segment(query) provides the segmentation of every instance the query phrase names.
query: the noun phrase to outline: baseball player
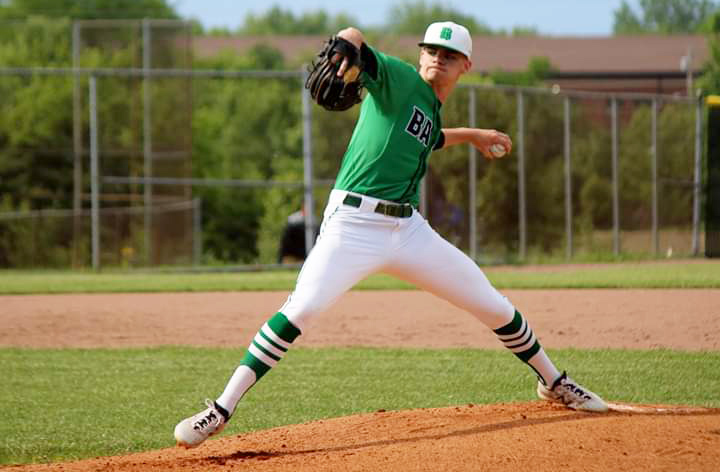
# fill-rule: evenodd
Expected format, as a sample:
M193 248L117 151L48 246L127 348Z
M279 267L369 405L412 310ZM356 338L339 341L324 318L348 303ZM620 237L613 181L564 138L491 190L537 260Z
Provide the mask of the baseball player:
M215 401L207 400L207 409L180 422L173 433L179 446L195 447L224 428L243 395L263 376L282 359L297 337L308 329L312 320L355 284L372 273L385 272L410 282L466 310L495 332L501 343L532 369L538 378L537 393L541 399L562 403L571 409L595 412L607 411L607 405L600 397L577 383L555 366L543 349L523 315L491 285L481 269L467 256L436 233L417 210L420 182L426 171L428 158L431 151L469 142L488 159L498 157L497 146L509 153L513 144L507 135L496 130L467 128L442 128L440 110L461 76L471 69L472 40L466 27L450 22L431 23L420 45L419 69L366 45L362 32L354 28L343 29L336 36L350 43L359 51L362 67L359 79L368 92L362 103L360 114L327 205L317 241L299 273L295 289L281 308L261 327L221 395ZM336 75L342 78L351 65L349 58L337 53L332 61L340 66Z

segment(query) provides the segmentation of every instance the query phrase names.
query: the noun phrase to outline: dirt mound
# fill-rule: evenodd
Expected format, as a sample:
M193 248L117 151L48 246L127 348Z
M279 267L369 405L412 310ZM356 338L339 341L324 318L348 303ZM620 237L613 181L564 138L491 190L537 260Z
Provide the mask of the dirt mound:
M67 463L8 467L12 471L280 471L464 471L489 470L498 471L617 470L720 471L720 409L615 405L616 412L602 415L578 413L541 402L374 413L321 421L212 440L195 450L171 449ZM246 346L273 310L287 297L287 292L235 293L14 296L0 297L0 345L30 347L113 347L171 345ZM713 350L720 348L719 289L705 290L516 290L505 293L529 318L545 347L658 348ZM305 346L348 345L407 347L500 347L494 334L475 319L443 301L423 292L349 292L323 318L333 323L318 322L298 343ZM225 327L220 336L202 337L208 318Z
M535 472L566 470L600 471L615 470L680 470L684 472L720 470L720 409L615 405L618 410L607 414L578 413L542 401L518 404L478 405L373 413L319 421L213 440L194 450L174 448L116 457L100 458L69 463L10 467L14 471L199 471L280 471L410 471L414 470L455 471L487 470L500 471L531 470Z

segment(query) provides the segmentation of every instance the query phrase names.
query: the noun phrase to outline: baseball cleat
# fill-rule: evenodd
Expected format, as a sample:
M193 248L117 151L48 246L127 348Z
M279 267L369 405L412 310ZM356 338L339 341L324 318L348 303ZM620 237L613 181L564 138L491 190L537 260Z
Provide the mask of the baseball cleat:
M567 376L566 372L563 372L561 376L549 388L539 381L537 388L537 394L543 400L561 403L572 409L580 411L597 412L604 412L608 411L608 406L603 399L594 393L584 388Z
M212 435L220 433L224 428L226 423L226 419L218 410L214 402L210 400L206 400L207 409L197 414L183 420L175 426L174 435L178 446L186 448L192 448L198 446Z

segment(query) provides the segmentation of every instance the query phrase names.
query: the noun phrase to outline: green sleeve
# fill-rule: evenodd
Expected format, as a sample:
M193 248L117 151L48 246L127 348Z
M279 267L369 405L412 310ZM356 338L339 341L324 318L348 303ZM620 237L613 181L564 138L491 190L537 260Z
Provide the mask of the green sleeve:
M371 53L375 56L377 65L375 77L365 71L361 74L361 80L366 89L381 106L386 106L394 108L405 102L407 95L411 92L412 88L407 85L412 84L417 80L418 74L413 66L393 56L387 55L368 46Z

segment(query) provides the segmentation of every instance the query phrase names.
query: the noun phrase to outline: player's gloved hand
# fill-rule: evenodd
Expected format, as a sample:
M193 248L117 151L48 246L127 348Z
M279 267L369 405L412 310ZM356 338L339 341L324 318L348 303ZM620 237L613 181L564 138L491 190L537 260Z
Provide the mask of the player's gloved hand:
M312 98L321 106L330 111L341 111L346 110L361 101L362 85L358 79L362 66L359 49L350 42L338 36L333 36L325 42L322 50L318 54L316 59L308 69L310 73L306 81L305 86L310 92Z

